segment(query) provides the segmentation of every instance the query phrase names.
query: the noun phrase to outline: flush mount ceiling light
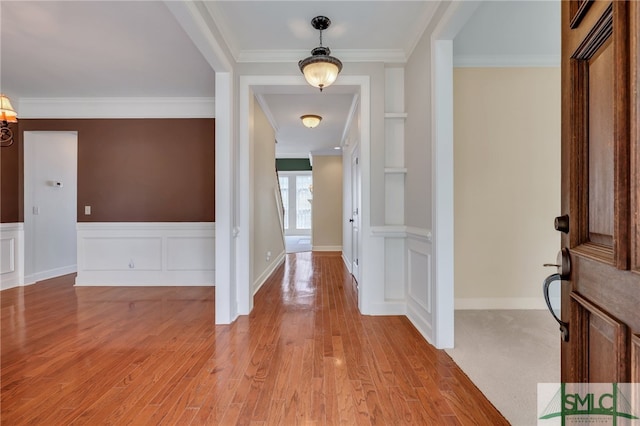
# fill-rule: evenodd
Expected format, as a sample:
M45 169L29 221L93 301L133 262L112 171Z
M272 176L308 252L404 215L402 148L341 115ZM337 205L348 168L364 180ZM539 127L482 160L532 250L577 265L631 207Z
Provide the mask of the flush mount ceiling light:
M322 117L318 115L306 114L308 115L303 115L299 118L301 119L304 126L308 128L313 128L317 127L322 119Z
M311 56L299 61L298 65L306 80L311 86L319 88L321 92L326 87L330 86L336 79L342 68L342 62L338 59L332 56L329 47L322 46L322 31L328 28L331 24L330 19L324 16L317 16L311 20L311 24L315 29L320 31L320 46L311 50Z
M0 94L0 146L5 147L11 146L13 143L13 134L11 129L9 128L8 123L13 123L17 122L17 113L13 108L8 97L3 94Z

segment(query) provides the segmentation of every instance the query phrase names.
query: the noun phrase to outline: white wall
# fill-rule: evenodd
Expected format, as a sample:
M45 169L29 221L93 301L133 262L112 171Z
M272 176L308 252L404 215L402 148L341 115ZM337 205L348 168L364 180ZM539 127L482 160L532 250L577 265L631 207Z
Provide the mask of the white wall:
M253 163L253 194L252 215L253 219L252 234L252 274L253 292L257 291L273 271L278 266L284 261L285 250L276 198L277 184L277 178L275 166L275 133L266 116L256 100L252 97L253 111L253 128L251 144Z
M550 271L541 266L546 262L553 262L560 245L560 235L553 227L553 218L560 213L560 68L456 68L454 72L454 96L455 228L455 286L456 308L509 309L544 308L540 285Z
M315 155L313 159L313 169L312 174L313 178L312 227L313 251L342 251L343 218L343 190L342 156L319 156Z
M406 190L405 203L405 223L409 226L426 229L432 229L432 210L431 129L431 41L430 36L439 17L443 14L442 6L436 11L436 15L420 40L406 64L405 71L405 101L407 116L405 127L405 166L407 170L405 185Z

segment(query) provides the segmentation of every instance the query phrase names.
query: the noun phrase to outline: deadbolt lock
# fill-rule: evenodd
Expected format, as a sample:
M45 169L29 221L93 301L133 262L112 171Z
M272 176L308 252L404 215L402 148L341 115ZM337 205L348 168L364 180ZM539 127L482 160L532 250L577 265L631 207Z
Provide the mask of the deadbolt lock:
M567 215L563 215L555 218L554 223L554 228L558 231L567 234L569 231L569 216Z

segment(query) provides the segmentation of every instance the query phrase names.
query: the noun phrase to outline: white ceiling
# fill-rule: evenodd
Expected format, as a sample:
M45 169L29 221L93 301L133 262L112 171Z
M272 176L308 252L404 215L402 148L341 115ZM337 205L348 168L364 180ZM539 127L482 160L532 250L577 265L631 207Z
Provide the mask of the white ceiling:
M211 97L215 96L213 71L164 3L160 1L14 1L0 0L0 90L11 97L20 113L19 100L27 98L190 97ZM324 44L348 66L354 61L404 62L411 53L439 2L435 1L303 1L263 1L206 1L206 6L237 62L288 62L293 67L318 44L318 32L311 27L310 19L320 14L330 17L333 25L324 32ZM277 132L277 150L281 156L304 155L312 150L330 150L341 141L356 89L344 86L333 86L320 93L314 88L273 87L256 89ZM541 2L515 1L492 2L479 8L471 35L456 41L456 50L466 54L486 48L481 39L486 32L491 52L509 50L510 31L534 33L523 37L536 37L535 33L557 23L545 13L559 11L555 0L556 9L540 7ZM317 129L302 128L299 116L306 113L320 114L325 118ZM540 21L527 26L503 25L514 15ZM549 46L534 41L528 48L535 54L548 54ZM498 35L490 28L505 28Z
M116 2L88 1L2 1L0 2L1 24L1 67L0 82L3 92L14 98L73 97L210 97L214 95L214 73L163 2L151 1Z
M329 17L333 23L323 34L323 44L331 48L333 54L344 61L393 59L403 61L409 56L430 20L440 1L395 0L391 1L213 1L205 3L235 58L238 62L251 62L265 60L274 61L297 60L309 54L310 50L319 44L319 32L310 25L311 18L320 15Z
M560 13L561 5L559 1L521 1L486 1L481 4L454 40L454 54L457 65L482 65L491 61L494 66L505 65L521 65L560 66L561 28Z

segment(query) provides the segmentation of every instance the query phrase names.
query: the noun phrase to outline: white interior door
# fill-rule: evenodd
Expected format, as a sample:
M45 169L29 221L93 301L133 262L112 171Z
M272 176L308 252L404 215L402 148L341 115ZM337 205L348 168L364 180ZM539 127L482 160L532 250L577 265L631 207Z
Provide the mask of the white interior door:
M360 227L360 211L361 207L360 198L360 186L361 179L359 163L359 156L356 149L353 155L352 160L352 171L351 175L352 193L351 201L352 205L352 215L351 219L352 231L352 252L351 256L352 264L352 274L358 283L360 278L359 269L360 237L359 233Z
M77 132L24 132L24 199L25 255L25 282L29 283L75 272L77 268L77 248L76 233L77 211Z

